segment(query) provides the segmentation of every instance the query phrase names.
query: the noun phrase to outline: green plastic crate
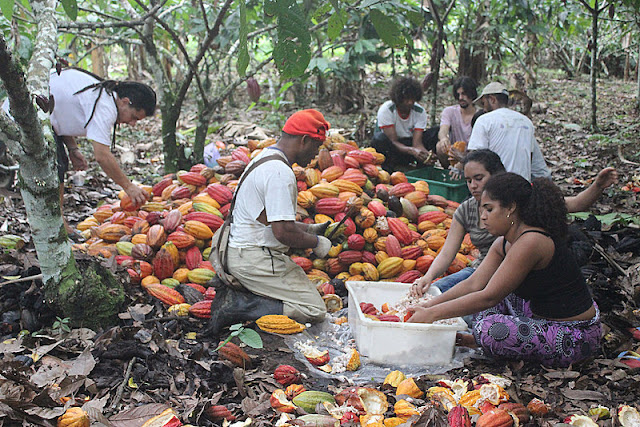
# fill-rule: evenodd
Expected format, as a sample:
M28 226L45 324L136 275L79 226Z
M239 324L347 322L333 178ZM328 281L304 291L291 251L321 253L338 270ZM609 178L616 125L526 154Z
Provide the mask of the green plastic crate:
M470 195L465 180L454 180L449 177L449 171L429 166L427 167L405 172L406 177L410 183L422 180L428 183L430 194L439 195L444 197L449 200L454 201L459 203L463 201Z

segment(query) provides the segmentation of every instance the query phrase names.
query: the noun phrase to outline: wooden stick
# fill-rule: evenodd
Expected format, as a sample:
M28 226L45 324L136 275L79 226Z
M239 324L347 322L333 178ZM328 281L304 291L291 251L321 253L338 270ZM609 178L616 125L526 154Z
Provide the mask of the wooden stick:
M117 394L115 399L111 406L111 410L115 409L121 400L123 395L124 389L128 382L131 375L132 367L136 360L136 357L133 357L129 362L126 370L124 378L122 382L118 388Z
M610 257L598 243L595 243L593 246L596 251L611 265L615 268L623 275L628 278L628 273L617 263Z
M42 280L43 276L42 274L38 274L36 275L30 276L12 280L0 283L0 287L4 285L23 282L31 280Z

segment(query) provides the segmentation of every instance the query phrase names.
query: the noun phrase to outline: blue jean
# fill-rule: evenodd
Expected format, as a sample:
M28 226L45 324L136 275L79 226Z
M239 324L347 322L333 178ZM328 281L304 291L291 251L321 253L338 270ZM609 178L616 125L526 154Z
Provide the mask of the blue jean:
M434 287L435 285L443 293L450 289L458 283L468 278L476 269L471 267L467 267L453 274L448 275L432 283Z

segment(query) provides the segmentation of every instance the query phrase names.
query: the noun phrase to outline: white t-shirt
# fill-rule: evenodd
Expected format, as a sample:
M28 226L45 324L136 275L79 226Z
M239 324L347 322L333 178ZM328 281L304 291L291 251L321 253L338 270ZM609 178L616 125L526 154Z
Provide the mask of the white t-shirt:
M461 107L458 105L453 105L445 108L442 112L440 125L449 125L450 127L449 133L450 137L450 142L453 143L459 141L469 142L469 139L472 131L471 120L467 123L465 123L461 113Z
M295 221L296 217L297 193L297 188L295 175L282 151L274 148L269 148L262 151L252 162L264 157L276 154L282 156L287 163L276 160L269 161L259 166L251 172L241 186L234 207L229 242L229 246L236 248L257 247L265 247L285 252L289 248L275 238L271 226L266 226L256 220L264 209L268 222L287 221Z
M394 126L397 134L398 138L409 138L413 136L413 130L426 130L428 119L426 112L423 107L416 103L414 103L409 115L406 119L401 118L398 113L395 105L391 100L387 101L379 108L377 116L378 127L381 129L388 127Z
M65 69L58 76L55 71L51 73L50 82L50 93L54 96L55 104L54 110L51 116L51 124L57 135L62 136L84 137L105 145L110 145L114 125L117 119L118 112L113 98L103 90L91 121L85 126L91 115L99 90L90 89L81 93L73 95L78 91L99 81L93 77L80 71L72 69ZM113 95L117 100L117 95Z
M499 155L505 167L506 171L516 173L531 181L532 177L550 177L550 173L546 165L540 149L534 135L534 127L531 121L526 116L507 108L501 108L482 115L478 118L473 128L468 145L468 150L488 149Z
M55 105L50 117L51 124L56 134L60 136L85 137L96 142L109 146L111 142L113 129L118 113L117 108L112 97L103 90L91 121L85 126L91 115L99 90L90 89L81 93L73 95L78 91L99 81L95 78L83 72L72 69L64 69L59 76L54 70L50 76L50 93L54 98ZM1 107L5 112L9 113L9 104L7 99ZM115 92L113 96L117 99Z

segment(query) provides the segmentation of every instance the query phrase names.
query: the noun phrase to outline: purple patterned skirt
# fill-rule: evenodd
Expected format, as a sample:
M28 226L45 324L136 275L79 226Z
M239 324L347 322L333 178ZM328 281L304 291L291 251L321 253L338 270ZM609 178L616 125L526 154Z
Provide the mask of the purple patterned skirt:
M595 303L596 314L592 319L584 321L555 321L533 317L528 302L510 293L508 297L494 307L479 313L474 317L473 334L477 343L487 355L499 358L514 359L538 362L546 366L564 367L597 354L600 347L601 332L600 311Z

